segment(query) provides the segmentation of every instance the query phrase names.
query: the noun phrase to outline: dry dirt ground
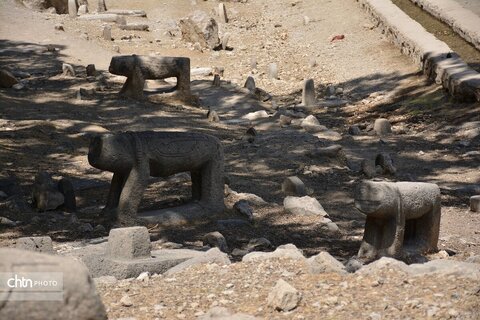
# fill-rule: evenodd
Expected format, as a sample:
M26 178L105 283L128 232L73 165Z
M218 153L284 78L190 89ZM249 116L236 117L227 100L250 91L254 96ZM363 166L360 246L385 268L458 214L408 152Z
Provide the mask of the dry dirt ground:
M480 104L453 102L438 86L426 82L413 64L388 42L354 0L336 1L316 0L227 2L230 23L220 25L220 34L230 33L231 51L198 51L182 40L175 22L196 10L203 10L215 16L216 1L117 1L107 4L108 8L146 10L148 18L128 18L129 21L147 22L151 32L124 31L112 26L113 42L101 38L101 22L72 20L68 16L33 12L10 0L0 2L0 67L29 73L23 90L0 89L0 158L2 178L15 177L27 200L35 174L41 170L72 179L76 190L79 220L95 227L104 223L100 211L105 199L111 174L92 168L86 158L90 134L98 131L149 130L189 130L217 135L225 147L226 167L230 189L257 194L270 204L262 207L254 206L255 224L222 231L231 249L244 247L251 238L266 237L275 246L292 242L309 256L325 250L344 262L358 251L363 231L364 217L353 208L353 188L364 176L359 172L361 159L374 159L378 152L390 152L397 168L397 176L379 176L392 181L420 181L437 183L442 189L442 217L439 248L448 250L451 259L463 260L480 253L480 215L468 210L468 197L480 193L479 136L473 137L471 128L479 130ZM376 279L329 275L309 276L297 262L282 261L261 265L235 264L227 268L202 267L180 275L173 281L159 277L146 284L100 285L99 289L111 317L134 316L140 319L159 317L190 319L199 311L206 311L214 301L229 308L267 318L367 318L374 312L389 318L425 318L428 307L438 308L437 318L478 318L478 285L462 278L424 277L410 283L400 274L385 275L380 286L371 284ZM124 80L108 73L108 65L116 45L122 54L145 54L187 56L192 59L192 67L225 67L221 88L211 88L211 77L193 77L194 93L200 97L199 106L191 106L150 95L146 101L121 100L117 94ZM71 214L60 212L36 213L29 211L18 197L0 199L0 215L22 222L16 228L0 226L0 245L13 246L16 238L26 235L50 235L58 247L66 242L108 235L108 229L85 233L71 222ZM309 189L309 195L318 199L341 231L334 233L324 229L316 218L291 216L283 212L283 196L280 186L284 178L296 174ZM180 203L189 198L189 180L153 179L141 204L141 211ZM265 296L283 272L305 296L296 312L284 315L273 312L265 306ZM200 246L203 235L218 228L215 220L186 227L160 229L151 225L152 240L160 239L193 247ZM294 126L281 126L278 121L280 113L300 116L302 112L316 116L321 124L341 134L340 138L329 136L317 137ZM299 108L302 82L307 78L315 79L319 107L306 111ZM254 75L257 86L272 94L272 101L260 102L238 90L248 75ZM259 134L252 144L245 139L245 131L253 124L236 121L247 113L265 109L272 117L253 123ZM307 156L314 149L340 143L348 160ZM371 124L378 117L388 118L393 125L394 134L383 139L371 134ZM334 101L345 100L346 105L328 107L328 86L340 88ZM129 309L117 303L125 290L130 290L136 303ZM221 295L228 283L244 288L222 303ZM77 77L61 77L62 62L73 64ZM222 123L210 123L205 116L209 108L218 110ZM269 79L266 68L275 61L279 67L279 79ZM85 66L94 62L101 76L86 78ZM363 134L354 136L347 134L350 125L359 125ZM229 203L225 216L239 218ZM79 88L93 89L77 99ZM54 30L55 23L63 23L65 31ZM334 35L344 35L344 40L330 42ZM252 58L258 65L252 69ZM406 301L419 300L420 305Z

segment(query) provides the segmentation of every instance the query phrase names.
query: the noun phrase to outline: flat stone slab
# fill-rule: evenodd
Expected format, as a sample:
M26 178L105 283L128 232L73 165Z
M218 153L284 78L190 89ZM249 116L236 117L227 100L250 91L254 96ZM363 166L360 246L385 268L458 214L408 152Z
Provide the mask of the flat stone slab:
M75 257L83 261L94 278L104 276L113 276L118 279L123 279L135 277L146 271L153 273L161 274L165 272L169 269L185 261L204 254L203 252L187 249L168 249L156 250L151 252L151 258L131 259L124 259L112 258L105 255L107 243L100 244L87 246L68 253L69 256Z

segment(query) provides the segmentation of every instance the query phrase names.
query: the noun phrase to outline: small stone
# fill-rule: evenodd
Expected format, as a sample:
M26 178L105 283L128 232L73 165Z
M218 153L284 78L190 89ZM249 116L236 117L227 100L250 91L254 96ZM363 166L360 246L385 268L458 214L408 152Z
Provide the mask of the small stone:
M271 243L268 239L264 238L256 238L250 240L247 246L247 249L249 252L254 251L263 251L268 250L272 248L272 244Z
M86 32L82 32L84 33L80 34L80 38L84 40L89 40L89 37L87 33Z
M351 126L350 126L348 130L348 133L353 136L360 135L361 133L361 131L359 127L355 125Z
M301 298L301 294L293 287L285 281L283 279L279 279L268 295L268 305L279 311L290 311L296 308Z
M215 87L220 87L221 85L220 75L216 74L215 73L214 78L212 84Z
M248 218L249 221L253 221L254 217L253 212L254 212L249 203L247 200L240 200L236 202L233 207L238 213Z
M279 119L280 125L284 126L285 125L290 125L292 121L292 118L284 115L280 115Z
M264 110L259 110L261 111L251 112L243 116L242 118L253 121L254 120L262 119L270 117L268 113Z
M480 212L480 195L478 195L470 197L470 210L473 212Z
M387 119L381 118L377 119L376 118L374 125L374 129L375 133L379 136L384 136L392 133L392 130L390 122Z
M328 85L327 88L326 93L327 91L327 96L334 96L335 94L336 89L334 85Z
M84 223L80 225L79 225L77 230L79 230L77 231L81 233L85 233L92 232L94 230L91 224L89 223Z
M3 88L10 88L14 86L14 85L18 83L18 81L13 75L13 74L8 71L3 69L4 70L0 70L0 87Z
M354 257L348 260L345 266L346 271L350 273L354 273L355 272L363 267L363 262Z
M211 232L205 235L204 238L203 242L206 244L210 245L211 247L215 247L219 248L222 252L229 252L229 249L226 240L223 235L220 232L216 231L215 232Z
M118 45L114 45L112 49L113 49L114 52L119 53L120 53L120 47Z
M248 76L246 81L244 85L244 88L246 88L251 92L255 92L256 86L254 78L252 76Z
M125 295L121 298L120 303L121 305L125 307L129 307L133 306L133 302L130 296L129 295Z
M364 159L361 163L361 171L368 179L373 178L376 174L376 167L374 162L368 159Z
M142 272L136 279L136 280L146 282L144 281L148 281L150 278L150 274L147 270L146 272Z
M94 76L96 76L96 69L94 64L90 64L86 66L86 71L87 77Z
M16 248L18 249L34 251L48 253L54 253L52 242L52 240L49 236L46 236L42 237L23 237L18 239L16 243Z
M83 15L88 13L88 8L86 4L83 4L79 6L78 11L77 10L78 15Z
M308 16L304 16L303 19L303 21L304 25L308 25L310 22L310 18Z
M302 95L302 104L306 107L312 107L315 105L316 97L314 81L313 79L308 79L304 81Z
M0 225L11 227L15 227L16 225L17 224L13 221L5 217L1 217L0 215Z
M281 188L285 195L290 196L297 196L301 197L307 195L306 188L303 182L296 176L290 176L292 177L287 177L283 182Z
M64 76L68 76L75 77L75 72L73 67L72 66L72 65L65 63L63 63L62 66L62 75Z
M309 269L310 273L316 274L321 273L342 273L340 274L346 273L346 269L344 265L333 257L329 253L324 251L319 253L319 254L308 259L307 262Z
M56 25L55 23L54 29L60 31L64 31L64 27L63 24L59 23L57 23Z
M218 116L217 112L213 110L209 110L208 114L207 112L207 117L209 122L220 122L219 116Z
M221 42L222 50L227 50L228 46L228 42L230 38L230 34L229 33L225 33L222 38Z
M284 200L284 207L285 211L291 214L300 215L316 215L324 217L328 216L327 212L324 209L320 203L314 198L308 196L300 197L287 196Z

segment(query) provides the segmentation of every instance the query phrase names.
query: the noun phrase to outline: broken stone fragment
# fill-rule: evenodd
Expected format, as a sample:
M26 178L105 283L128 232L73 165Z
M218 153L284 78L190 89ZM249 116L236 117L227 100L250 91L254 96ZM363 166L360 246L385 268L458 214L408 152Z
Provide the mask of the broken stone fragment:
M303 182L296 176L291 176L293 177L288 177L283 181L282 186L282 190L286 196L298 196L302 197L307 195L306 188Z
M291 214L300 215L316 215L324 217L329 216L320 203L314 198L308 196L300 197L287 196L284 200L284 207L285 211Z
M299 303L301 298L301 294L293 287L285 281L283 279L279 279L268 295L268 305L279 311L290 311L296 308Z
M204 238L203 242L208 245L212 247L216 247L220 249L223 252L229 253L229 249L226 240L223 235L220 232L216 231L215 232L211 232L205 235Z
M384 136L392 133L392 130L390 122L387 119L381 118L377 119L376 118L374 125L374 129L375 133L379 136Z

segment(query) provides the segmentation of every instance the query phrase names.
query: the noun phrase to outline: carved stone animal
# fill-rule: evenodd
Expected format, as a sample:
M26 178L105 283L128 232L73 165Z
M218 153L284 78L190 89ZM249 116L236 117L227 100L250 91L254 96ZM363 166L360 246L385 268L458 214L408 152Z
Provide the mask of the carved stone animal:
M439 234L441 212L440 193L439 187L435 184L414 182L385 182L363 181L357 188L355 192L355 207L361 212L367 215L364 235L362 243L357 256L368 260L372 260L382 256L388 256L403 259L408 256L423 254L436 251Z
M89 149L88 160L93 167L114 173L106 206L104 210L124 224L131 224L135 219L138 207L150 176L159 177L167 177L176 173L190 171L192 181L192 198L197 205L196 208L204 213L213 214L223 213L224 205L223 197L224 189L224 162L223 147L218 139L209 135L197 133L173 132L148 132L130 132L114 134L104 134L92 138Z

